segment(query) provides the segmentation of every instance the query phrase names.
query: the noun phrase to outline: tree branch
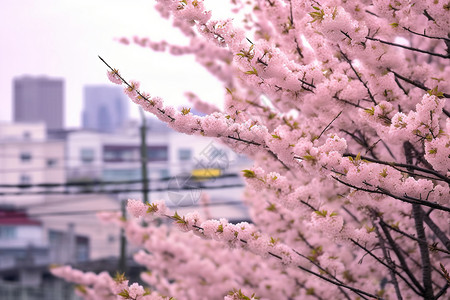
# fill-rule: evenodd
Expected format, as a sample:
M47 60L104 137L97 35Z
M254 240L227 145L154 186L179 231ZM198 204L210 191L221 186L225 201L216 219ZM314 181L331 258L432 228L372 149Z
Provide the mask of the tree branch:
M376 260L381 264L390 270L391 270L391 268L390 266L385 263L378 257L371 252L373 251L368 250L368 249L357 242L355 240L351 239L352 242L359 247ZM417 295L422 296L421 292L419 291L413 286L409 282L403 275L394 269L392 269L392 271L402 279Z
M423 225L424 221L423 217L424 213L420 205L418 204L412 204L412 214L414 219L417 236L419 240L417 241L418 243L421 256L422 264L422 278L424 290L424 298L430 300L434 299L433 292L432 280L431 269L431 264L428 247L426 240L425 230ZM404 142L403 146L406 159L406 163L410 165L412 164L412 159L413 145L408 142ZM408 170L411 171L411 169Z
M389 244L399 260L401 266L403 271L404 271L411 280L411 281L422 293L424 292L424 288L423 287L418 281L409 268L402 254L399 250L399 248L392 237L387 229L384 225L384 221L380 218L380 226L382 229L386 237Z
M394 286L395 291L397 296L397 299L401 300L403 299L399 288L398 282L395 275L395 265L392 261L389 253L386 249L384 242L384 240L380 233L376 224L374 224L375 229L378 236L380 246L382 250L385 259L390 267L389 269L391 277L392 283Z
M433 232L441 241L446 248L446 249L450 251L450 240L446 235L433 221L429 216L428 214L423 214L423 217L424 221Z
M432 90L418 81L412 80L406 77L401 75L394 71L388 68L387 70L395 75L395 77L397 77L406 82L421 89L425 91L427 91ZM443 93L443 97L448 98L450 98L450 94Z
M411 168L411 169L426 173L431 174L439 178L434 179L437 180L441 179L441 180L446 182L446 183L450 184L450 178L435 171L420 167L416 166L412 164L406 164L393 162L389 162L376 159L365 156L360 156L362 160L367 160L367 161L385 165L406 168ZM357 157L357 155L350 153L344 153L343 156L346 157L353 157L353 158Z
M348 57L347 57L341 49L339 49L340 52L343 56L347 63L348 63L355 74L360 82L363 84L367 91L372 102L376 105L377 105L377 103L374 98L374 97L371 92L368 86L367 87L367 83L363 81L358 72L356 71Z
M367 36L365 38L369 40L375 41L392 46L398 47L413 51L427 54L433 56L439 57L447 59L450 59L450 56L438 53L432 52L429 51L403 45L390 42Z
M353 188L357 190L364 191L369 193L382 194L407 203L413 204L417 204L421 205L426 206L440 210L450 212L450 208L435 203L429 202L419 199L405 195L405 197L395 195L384 189L380 187L375 187L378 189L376 190L372 190L355 186L346 182L341 180L335 176L331 176L332 178L345 185L349 187Z

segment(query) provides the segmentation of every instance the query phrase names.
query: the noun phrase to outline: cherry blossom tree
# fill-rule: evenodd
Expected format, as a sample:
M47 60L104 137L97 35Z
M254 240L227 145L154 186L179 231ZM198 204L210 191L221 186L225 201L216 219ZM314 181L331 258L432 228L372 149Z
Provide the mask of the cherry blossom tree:
M178 55L190 54L224 85L224 108L203 101L191 93L189 97L194 105L208 114L202 117L191 114L187 107L180 110L164 104L164 100L139 89L139 82L129 80L105 61L110 81L123 86L131 100L179 132L216 138L228 147L253 159L253 168L242 171L247 184L244 200L250 210L252 223L231 224L226 220L203 220L196 211L183 216L169 211L163 202L145 203L135 200L128 201L129 214L139 219L125 221L115 214L103 214L101 218L123 226L130 241L144 248L134 258L150 271L141 275L149 290L120 276L113 279L107 274L83 273L68 266L53 269L54 274L79 284L79 293L87 299L165 299L163 295L180 299L381 299L435 299L448 297L450 256L450 138L449 102L450 94L450 2L439 0L407 1L373 0L348 1L344 0L314 1L276 0L232 1L235 19L215 20L202 0L156 0L156 9L191 40L188 46L182 46L136 37L132 41L141 46ZM175 226L153 226L152 220L160 218L171 220ZM140 226L142 219L152 226Z

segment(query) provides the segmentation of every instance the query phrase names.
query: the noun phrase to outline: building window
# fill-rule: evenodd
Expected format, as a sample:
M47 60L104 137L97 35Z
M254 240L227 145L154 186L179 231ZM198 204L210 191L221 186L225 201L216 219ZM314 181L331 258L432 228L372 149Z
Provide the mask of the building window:
M133 180L137 180L141 179L141 169L137 168L138 169L104 169L102 179L105 181L114 181Z
M82 162L88 164L94 161L95 156L94 149L90 148L81 148L80 150L80 154L81 160Z
M106 162L128 162L132 161L136 162L140 160L140 155L141 151L139 146L110 145L105 145L103 148L103 160ZM168 161L168 146L147 146L147 161Z
M17 228L12 226L0 226L0 240L6 240L15 239L17 236Z
M179 149L178 152L178 156L181 161L191 160L192 156L192 150L190 149Z
M169 178L169 170L167 169L161 169L160 168L159 173L160 178Z
M89 238L87 237L80 236L76 236L76 261L79 262L85 262L89 260Z
M30 185L31 183L31 176L27 174L21 174L20 177L20 185Z
M139 147L137 146L110 145L109 145L107 145L103 147L103 160L106 162L118 162L137 161L139 158Z
M147 147L147 160L150 161L167 161L168 159L168 147L166 146L150 146L152 147Z
M57 159L51 158L49 158L49 160L48 158L46 162L47 166L48 167L52 167L56 166L57 162Z
M20 154L20 158L21 162L25 162L23 163L30 162L32 158L32 157L31 153L27 152L23 152Z
M116 240L116 236L111 234L109 236L108 234L107 241L110 245L111 244L115 242Z

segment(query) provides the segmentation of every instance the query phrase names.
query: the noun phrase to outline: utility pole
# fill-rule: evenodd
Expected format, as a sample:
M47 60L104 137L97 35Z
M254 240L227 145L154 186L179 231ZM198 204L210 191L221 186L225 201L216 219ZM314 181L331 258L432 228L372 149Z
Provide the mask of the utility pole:
M146 121L144 112L142 108L140 108L141 120L140 134L141 138L141 172L143 200L144 203L149 203L150 199L149 198L149 183L147 169L147 163L148 159L147 155L146 132L147 132Z
M125 230L121 227L120 234L120 254L118 267L119 271L119 273L125 273L126 271L126 245L127 241L125 235ZM126 220L126 205L127 201L126 200L122 200L121 202L121 206L122 218Z
M146 122L144 111L140 108L141 121L140 132L140 149L141 171L142 189L143 203L149 203L149 184L147 166L147 152L146 135L147 131ZM120 236L120 252L119 263L118 268L120 273L126 273L126 245L127 243L124 229L121 229ZM122 218L126 220L126 200L122 200L121 204Z

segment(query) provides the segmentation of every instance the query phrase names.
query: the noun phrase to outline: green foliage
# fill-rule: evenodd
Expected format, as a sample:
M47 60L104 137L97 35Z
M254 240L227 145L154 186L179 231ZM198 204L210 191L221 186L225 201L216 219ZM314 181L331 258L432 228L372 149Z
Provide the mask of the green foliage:
M324 11L318 7L313 6L313 9L317 10L308 14L312 17L313 20L309 22L312 23L313 23L317 21L320 22L324 19L324 15L325 15Z
M175 214L171 217L177 222L175 223L181 224L185 224L183 225L187 224L187 222L184 217L183 215L183 217L179 216L177 212L175 212Z
M253 294L249 297L243 294L241 290L241 289L237 290L234 290L229 292L228 295L231 296L237 297L236 300L243 300L260 299L257 297L255 297L255 294Z
M154 213L158 211L158 205L155 203L148 203L147 206L148 206L147 213Z
M254 171L246 169L246 170L241 171L245 174L242 175L247 178L256 178L256 175Z
M182 111L183 116L184 115L190 114L189 113L191 109L192 108L185 108L183 107L181 113Z

